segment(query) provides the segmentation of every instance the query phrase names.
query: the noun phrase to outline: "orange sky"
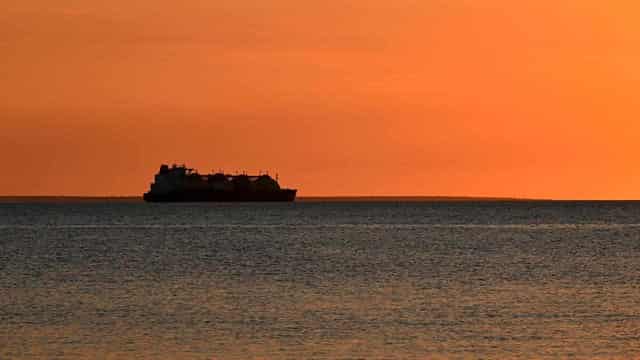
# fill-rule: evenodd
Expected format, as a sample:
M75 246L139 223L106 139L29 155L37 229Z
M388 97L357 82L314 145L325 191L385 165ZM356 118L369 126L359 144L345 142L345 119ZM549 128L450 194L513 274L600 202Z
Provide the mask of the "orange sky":
M553 0L523 1L503 0L269 0L111 0L0 0L0 157L4 170L0 174L0 195L140 195L162 162L184 162L201 170L277 170L284 185L300 188L300 195L454 195L562 198L640 198L640 66L640 5L637 1Z

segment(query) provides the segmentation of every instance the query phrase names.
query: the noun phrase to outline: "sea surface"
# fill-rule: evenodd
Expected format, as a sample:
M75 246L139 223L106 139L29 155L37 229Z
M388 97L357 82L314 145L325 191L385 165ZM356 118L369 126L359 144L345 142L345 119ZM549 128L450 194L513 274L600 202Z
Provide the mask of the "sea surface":
M483 358L487 359L640 358L640 202L306 202L271 204L156 204L98 201L71 203L0 203L0 359L436 359Z

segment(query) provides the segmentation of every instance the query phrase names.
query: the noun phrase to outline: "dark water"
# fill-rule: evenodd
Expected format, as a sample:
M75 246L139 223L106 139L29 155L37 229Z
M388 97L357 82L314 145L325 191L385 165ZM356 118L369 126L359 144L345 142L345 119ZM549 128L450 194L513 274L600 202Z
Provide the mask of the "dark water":
M627 358L640 356L640 203L304 203L282 204L181 204L173 205L132 203L0 204L0 359L152 358L157 359L318 359L535 358Z

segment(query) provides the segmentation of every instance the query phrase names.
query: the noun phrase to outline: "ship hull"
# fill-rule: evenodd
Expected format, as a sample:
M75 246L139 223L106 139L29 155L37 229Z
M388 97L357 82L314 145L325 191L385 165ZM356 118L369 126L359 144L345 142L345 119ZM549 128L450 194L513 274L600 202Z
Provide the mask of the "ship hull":
M296 196L296 190L285 189L280 191L270 192L233 192L211 191L196 191L174 192L163 194L156 194L148 192L143 195L144 200L150 202L291 202L295 200Z

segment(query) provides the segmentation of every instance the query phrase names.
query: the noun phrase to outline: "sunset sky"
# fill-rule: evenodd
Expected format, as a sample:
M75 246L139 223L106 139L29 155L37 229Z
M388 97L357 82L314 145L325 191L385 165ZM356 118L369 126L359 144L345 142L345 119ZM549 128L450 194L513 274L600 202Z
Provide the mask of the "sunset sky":
M277 172L283 185L300 188L299 195L443 195L502 196L569 199L640 199L640 2L628 0L548 0L526 1L500 0L184 0L0 0L0 162L0 195L141 195L161 163L186 163L205 172L215 169Z

